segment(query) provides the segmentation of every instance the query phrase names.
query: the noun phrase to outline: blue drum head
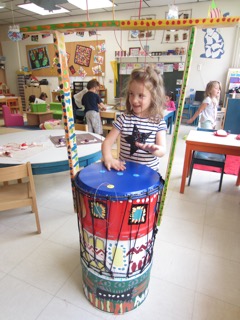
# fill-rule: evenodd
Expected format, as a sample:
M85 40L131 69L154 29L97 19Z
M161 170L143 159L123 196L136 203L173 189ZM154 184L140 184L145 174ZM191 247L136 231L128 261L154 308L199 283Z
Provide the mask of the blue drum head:
M160 174L152 169L144 165L133 162L126 162L126 170L122 171L117 171L113 169L109 172L101 161L100 163L95 163L88 166L79 172L75 179L75 184L83 193L92 194L98 197L110 198L114 198L117 200L125 200L129 198L134 199L146 195L150 195L154 193L163 186Z

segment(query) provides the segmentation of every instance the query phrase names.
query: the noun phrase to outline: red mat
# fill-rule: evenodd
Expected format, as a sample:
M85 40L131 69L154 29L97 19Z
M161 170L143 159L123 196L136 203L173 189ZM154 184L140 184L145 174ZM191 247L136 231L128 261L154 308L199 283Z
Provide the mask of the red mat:
M239 170L240 166L240 157L238 156L227 155L225 165L224 172L225 174L238 175ZM207 171L221 172L221 169L215 167L202 165L196 164L194 165L194 169L197 169Z

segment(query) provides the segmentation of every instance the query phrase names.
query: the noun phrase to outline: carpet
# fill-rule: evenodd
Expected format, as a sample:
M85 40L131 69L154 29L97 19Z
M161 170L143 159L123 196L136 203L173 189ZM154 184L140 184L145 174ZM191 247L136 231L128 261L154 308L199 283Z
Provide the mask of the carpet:
M30 126L26 124L27 125L21 126L9 126L7 127L3 125L4 126L0 126L0 128L4 130L5 129L18 129L19 131L26 130L42 130L38 127L40 126Z
M238 175L239 170L240 166L240 157L238 156L227 155L226 158L225 166L224 171L225 174L236 175ZM202 170L204 171L208 171L221 172L221 169L215 167L202 165L196 164L194 165L194 169Z

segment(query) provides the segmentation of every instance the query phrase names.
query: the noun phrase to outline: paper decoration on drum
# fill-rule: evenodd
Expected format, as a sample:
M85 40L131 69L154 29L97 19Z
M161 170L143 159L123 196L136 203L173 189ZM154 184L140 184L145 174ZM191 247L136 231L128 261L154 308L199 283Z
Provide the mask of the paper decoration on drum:
M89 67L91 58L92 49L90 47L80 46L82 45L77 45L76 48L74 62L75 63L79 65Z
M50 66L50 63L49 58L48 51L46 46L42 46L44 47L39 47L31 49L28 50L28 58L30 67L33 71L34 70L51 67Z

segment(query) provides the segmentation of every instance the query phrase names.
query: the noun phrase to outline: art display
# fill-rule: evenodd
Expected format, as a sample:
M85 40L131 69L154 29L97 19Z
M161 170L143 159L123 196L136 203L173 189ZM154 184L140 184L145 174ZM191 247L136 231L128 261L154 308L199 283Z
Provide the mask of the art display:
M50 66L50 62L47 47L45 46L41 46L43 47L38 47L31 49L28 50L28 56L30 67L33 71L34 70L45 68L49 68Z
M86 47L81 45L76 45L75 55L74 62L76 64L83 66L89 67L91 58L92 50L90 47Z
M147 30L130 30L129 33L129 41L136 41L143 40L141 41L148 40L154 40L155 36L155 30L145 29ZM139 18L138 16L133 16L132 15L131 20L152 20L156 19L156 15L144 15Z
M184 29L182 30L165 30L163 33L162 43L177 43L188 42L189 40L189 30ZM192 10L181 10L183 11L178 11L178 18L181 19L187 19L191 18L192 14ZM165 16L167 20L167 17L168 13L166 11Z

